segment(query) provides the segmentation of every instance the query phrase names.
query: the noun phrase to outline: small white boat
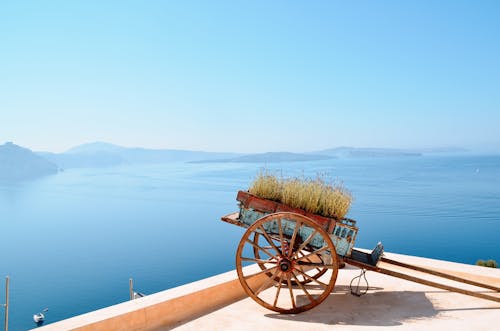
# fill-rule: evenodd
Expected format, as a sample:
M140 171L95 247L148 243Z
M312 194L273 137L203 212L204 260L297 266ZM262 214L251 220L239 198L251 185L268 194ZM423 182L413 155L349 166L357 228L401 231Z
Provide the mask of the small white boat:
M42 323L44 321L45 317L44 313L48 311L48 308L46 308L42 310L42 312L33 315L33 319L35 323Z
M37 313L39 314L34 314L33 317L34 321L37 323L43 322L45 318L44 314L42 313Z

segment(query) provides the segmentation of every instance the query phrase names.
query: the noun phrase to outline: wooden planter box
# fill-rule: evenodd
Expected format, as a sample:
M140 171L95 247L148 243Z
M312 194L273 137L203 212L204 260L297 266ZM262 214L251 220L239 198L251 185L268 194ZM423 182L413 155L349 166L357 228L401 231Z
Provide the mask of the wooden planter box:
M236 199L240 204L240 213L238 219L244 226L250 226L258 219L268 214L279 212L291 212L303 215L313 220L329 234L337 250L337 254L343 256L350 255L352 249L357 235L358 229L354 220L346 218L340 220L319 215L307 212L301 209L291 207L285 204L270 200L261 198L244 191L239 191Z

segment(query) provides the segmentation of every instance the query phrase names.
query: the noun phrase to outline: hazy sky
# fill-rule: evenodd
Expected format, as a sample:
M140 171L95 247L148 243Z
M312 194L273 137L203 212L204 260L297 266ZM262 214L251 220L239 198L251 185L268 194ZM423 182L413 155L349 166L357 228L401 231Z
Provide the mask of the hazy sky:
M270 151L307 151L343 145L374 147L406 147L500 145L500 1L234 1L16 1L0 3L0 143L10 141L38 150L62 151L78 144L99 140L130 146L247 152Z

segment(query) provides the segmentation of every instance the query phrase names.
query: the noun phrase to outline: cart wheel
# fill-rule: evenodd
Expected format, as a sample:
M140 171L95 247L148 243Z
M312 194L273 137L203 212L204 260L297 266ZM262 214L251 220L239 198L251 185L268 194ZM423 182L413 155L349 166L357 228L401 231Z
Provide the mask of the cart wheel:
M285 212L281 213L270 214L261 218L251 225L244 234L238 246L236 257L236 264L239 280L246 293L257 302L268 309L281 313L299 313L313 308L327 298L333 289L338 271L337 255L332 241L327 233L312 220L299 214ZM251 279L265 273L269 278L262 283L258 284ZM242 268L251 263L257 263L262 270L257 272L254 268ZM314 269L325 270L321 279L310 276L320 273ZM249 257L254 249L259 250L258 256ZM304 284L307 279L312 284ZM323 246L317 249L318 243Z
M302 284L306 284L318 279L328 271L328 268L316 267L315 268L306 270L307 269L301 268L301 269L306 275L301 274L297 275L298 281ZM258 247L259 239L260 234L255 231L253 241L256 245L253 248L254 257L255 257L257 261L261 260L260 251ZM321 254L314 254L305 258L306 261L311 262L317 263L322 261ZM304 256L310 253L310 250L304 249L299 252L299 257ZM264 263L256 262L262 270L268 269ZM273 274L269 272L265 274L271 278ZM292 285L297 285L296 280L292 280ZM263 248L269 249L273 248L270 246L263 246ZM287 279L282 279L282 283L287 283ZM284 238L288 241L285 242L288 243L290 238ZM279 248L281 246L276 246Z

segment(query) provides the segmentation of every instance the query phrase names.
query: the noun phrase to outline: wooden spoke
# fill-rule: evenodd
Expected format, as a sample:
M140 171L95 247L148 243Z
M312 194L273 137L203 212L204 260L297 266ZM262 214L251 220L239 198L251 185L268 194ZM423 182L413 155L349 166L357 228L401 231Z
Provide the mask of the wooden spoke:
M259 227L259 229L263 232L260 234L263 234L266 240L277 252L280 256L282 254L280 248L279 250L273 242L273 239L269 237L269 236L266 232L262 226Z
M266 260L251 258L246 257L242 257L241 260L244 261L254 262L263 264L267 263L276 264L277 262L278 261L269 260L271 259Z
M246 279L248 279L265 273L275 271L273 270L278 268L277 267L273 267L268 269L262 270L259 272L249 275L244 275L243 277Z
M306 259L311 256L316 255L319 253L320 253L329 249L329 247L327 246L323 246L322 248L312 252L312 253L297 258L296 261L303 261L301 260Z
M254 293L256 295L258 295L261 291L266 289L268 287L269 283L273 282L275 278L279 271L278 267L273 274L272 277L268 278Z
M281 219L277 219L277 221L279 233L280 240L281 252L283 255L283 248L285 244L285 242L282 229L282 224Z
M310 280L315 282L324 287L328 287L328 285L318 280L313 278L305 273L297 269L295 270L302 274L305 278L310 279Z
M338 266L336 266L331 264L327 264L311 262L306 262L298 261L298 263L297 264L301 266L312 266L316 267L320 266L324 268L334 268Z
M258 247L262 247L259 245L259 238L263 235L256 231L255 231L253 235L253 244L254 242L253 251L256 260L264 260L265 262L265 259L260 256L261 249L256 248ZM258 266L262 270L264 270L268 268L266 264L267 263L263 263L256 261ZM274 259L273 263L277 263L279 257L273 254L273 256L271 256L267 259ZM265 246L261 248L263 248L267 250L268 248L271 249L271 247L269 246ZM267 273L267 276L271 277L272 275L271 273ZM272 252L268 251L267 251L268 256Z
M269 214L259 219L249 226L239 243L236 255L236 267L240 283L247 294L259 304L271 310L281 313L299 313L315 307L328 297L333 289L338 272L336 251L332 241L328 234L314 221L302 215L288 212ZM243 262L255 262L261 270L244 271L249 275L244 275ZM313 238L321 239L324 243L321 248L314 250L308 248ZM299 243L297 237L304 230L311 233L304 241ZM253 249L254 257L244 256L249 243ZM283 228L286 223L286 228L294 226L291 239ZM329 251L331 258L324 260L320 254L325 251ZM314 286L314 290L308 289L304 284L314 282L320 286ZM275 229L277 224L278 228L277 233L267 232L263 229ZM274 284L276 289L272 291L264 291ZM303 300L295 295L303 294L307 299ZM321 281L317 278L324 276ZM332 271L325 274L328 269ZM271 247L266 247L268 242ZM262 241L263 247L258 241Z
M305 271L302 267L301 265L297 264L295 265L295 269L301 268L299 269L303 272L305 272ZM304 281L301 282L304 283L307 281L304 277Z
M281 274L279 279L278 286L278 290L277 288L275 299L273 305L274 306L276 307L277 305L277 303L280 291L282 286L283 278L283 274Z
M299 229L302 225L302 222L300 221L296 221L294 230L290 243L290 249L287 255L289 257L291 257L293 250L293 249L295 242L296 237Z
M318 272L322 272L322 270L317 267L315 268ZM305 255L301 250L300 252L297 253L301 255L304 256L305 256ZM312 262L307 256L306 259L308 262ZM300 263L299 264L300 266Z
M287 280L290 296L291 298L292 306L295 310L297 308L296 305L293 293L293 289L290 278L291 278L290 275L287 275Z
M323 268L315 267L314 273L308 272L311 270L305 270L300 266L300 262L295 266L303 271L308 273L312 278L317 279L324 275L329 268ZM277 263L276 261L266 260L260 258L259 249L254 248L255 261L263 271L267 267L264 262L270 261L266 263ZM254 232L254 238L253 242L255 243L259 242L258 236L260 236L260 232ZM311 283L311 280L304 277L299 281L303 284ZM298 252L298 256L301 257L305 256L304 251ZM312 261L308 258L315 255L313 254L306 256L306 260L312 263ZM319 260L323 260L319 254L316 254ZM292 253L291 248L289 248L287 255ZM292 280L292 284L295 285L295 280ZM270 248L269 246L265 246L262 248ZM268 276L271 277L271 273L269 273ZM281 224L281 219L279 219L279 220ZM298 227L294 228L298 230Z
M296 275L292 271L292 275L294 279L295 277L296 282L302 290L306 295L310 301L310 302L314 302L315 301L314 299L305 288L303 284L298 280Z
M265 253L272 258L277 260L277 258L273 253L272 255L269 251L262 247L247 239L246 238L246 243L248 243L252 245L254 247L258 249L263 251Z
M299 247L296 252L299 252L305 248L314 237L317 233L317 232L316 228L307 238Z

